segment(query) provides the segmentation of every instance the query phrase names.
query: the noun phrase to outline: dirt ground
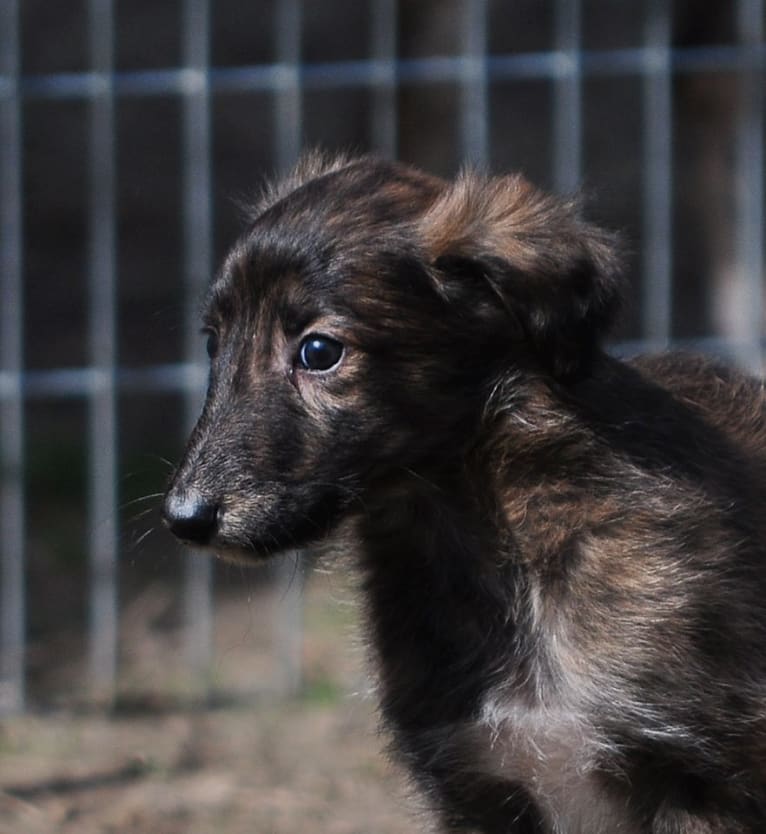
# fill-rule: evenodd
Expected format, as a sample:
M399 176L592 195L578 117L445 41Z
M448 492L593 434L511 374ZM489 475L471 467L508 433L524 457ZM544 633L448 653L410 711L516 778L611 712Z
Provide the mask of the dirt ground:
M368 685L363 669L363 654L356 646L353 607L338 607L337 593L320 584L308 592L305 610L304 685L300 695L291 697L245 691L274 664L272 635L276 609L284 600L277 594L255 591L228 600L216 609L217 689L235 695L219 700L228 705L193 710L180 698L168 696L167 680L172 677L180 636L167 626L168 593L152 588L127 610L123 624L126 660L121 705L111 713L73 708L70 704L0 722L0 834L266 834L302 834L320 831L329 834L398 834L426 829L428 822L402 776L380 753L386 742L377 734L373 699L363 694ZM80 674L75 661L58 677L60 687Z

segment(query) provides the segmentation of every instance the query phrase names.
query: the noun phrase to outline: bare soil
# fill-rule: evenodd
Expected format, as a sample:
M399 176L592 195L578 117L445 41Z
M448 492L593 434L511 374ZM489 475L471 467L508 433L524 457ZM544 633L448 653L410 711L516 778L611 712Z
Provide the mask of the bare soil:
M377 734L373 699L364 694L369 685L355 635L354 607L338 601L338 591L319 582L307 594L305 610L304 683L300 696L280 696L263 683L280 663L274 656L273 630L284 598L278 593L255 589L220 602L216 617L216 691L228 693L217 707L189 708L178 677L180 633L167 625L170 593L157 588L149 589L126 610L123 625L125 659L120 701L112 712L75 708L76 699L50 710L6 719L0 725L0 834L246 834L306 834L396 834L423 830L427 821L402 776L381 753L386 741ZM73 658L57 676L57 684L75 691L82 674L81 661Z

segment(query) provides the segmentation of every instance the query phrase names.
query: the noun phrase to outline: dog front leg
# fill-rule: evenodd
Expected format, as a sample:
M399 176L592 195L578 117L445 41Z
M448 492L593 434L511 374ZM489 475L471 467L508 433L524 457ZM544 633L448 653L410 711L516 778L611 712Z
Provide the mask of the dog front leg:
M437 802L441 809L439 831L443 834L536 834L542 834L546 830L539 813L525 791L519 786L501 781L482 781L478 783L472 780L461 783L449 781L440 785Z

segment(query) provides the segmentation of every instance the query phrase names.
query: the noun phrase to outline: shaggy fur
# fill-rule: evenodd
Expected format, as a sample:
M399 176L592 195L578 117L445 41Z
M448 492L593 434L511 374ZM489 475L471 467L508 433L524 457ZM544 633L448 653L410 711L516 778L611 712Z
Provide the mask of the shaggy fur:
M177 536L252 562L351 530L364 580L369 630L379 669L381 710L397 754L432 801L443 831L502 834L754 834L766 828L766 399L762 383L702 359L674 355L623 363L606 356L600 344L620 302L619 272L610 237L581 219L577 206L542 194L519 177L488 178L467 172L450 184L405 166L371 159L323 159L314 155L259 200L247 230L211 286L205 317L212 359L208 399L166 497L165 518ZM302 361L318 336L322 368Z

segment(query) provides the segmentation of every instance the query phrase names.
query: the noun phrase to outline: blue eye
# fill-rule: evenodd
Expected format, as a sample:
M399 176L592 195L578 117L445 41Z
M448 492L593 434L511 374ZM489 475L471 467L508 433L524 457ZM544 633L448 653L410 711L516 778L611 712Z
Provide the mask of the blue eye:
M313 334L305 337L300 344L298 355L299 364L305 369L311 371L326 371L338 364L342 357L344 348L340 342L325 336Z

